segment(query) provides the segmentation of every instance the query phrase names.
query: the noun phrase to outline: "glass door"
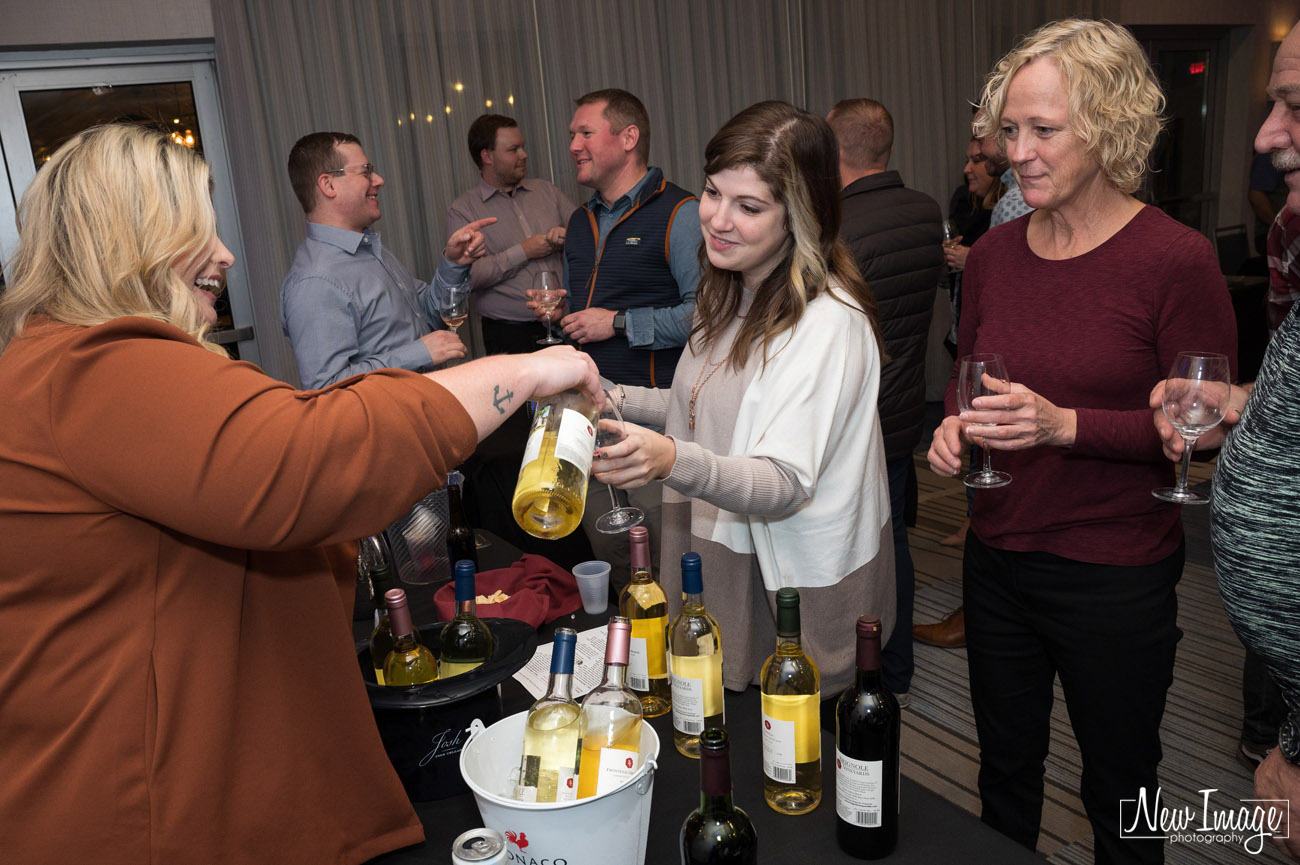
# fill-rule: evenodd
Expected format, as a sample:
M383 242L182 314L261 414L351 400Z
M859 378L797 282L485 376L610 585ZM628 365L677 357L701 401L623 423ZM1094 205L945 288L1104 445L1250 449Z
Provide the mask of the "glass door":
M84 53L80 62L44 55L0 60L0 151L3 155L5 182L0 185L0 260L7 260L17 248L16 207L28 185L57 148L80 130L108 121L136 123L166 130L174 140L201 153L212 166L218 232L238 261L244 259L211 59L166 55L127 56L116 54L86 60ZM216 340L226 345L232 355L258 363L249 288L243 269L237 266L227 273L227 289L219 301Z

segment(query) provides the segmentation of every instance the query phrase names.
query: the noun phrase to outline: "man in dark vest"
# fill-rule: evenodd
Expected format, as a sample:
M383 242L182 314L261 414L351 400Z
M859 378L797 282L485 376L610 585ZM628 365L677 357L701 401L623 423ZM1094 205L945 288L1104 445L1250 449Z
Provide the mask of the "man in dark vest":
M701 237L697 197L666 180L660 169L648 165L650 126L647 110L638 98L622 89L605 89L578 97L570 128L570 154L577 168L577 181L595 192L569 219L564 250L568 313L560 320L565 335L591 354L603 376L619 384L666 388L672 384L676 363L690 334L700 271L698 252ZM593 528L608 499L602 485L593 482L583 523L597 557L611 563L614 588L620 588L630 580L628 544L624 535L602 535ZM629 492L630 503L644 510L651 535L652 566L658 570L661 484L656 482Z
M699 276L698 249L701 237L697 197L664 179L661 169L648 166L649 116L639 99L624 90L606 89L580 96L570 127L570 154L576 165L578 183L596 190L588 202L570 217L565 244L565 282L569 313L560 321L565 334L593 355L602 375L620 384L668 388L672 381L676 363L690 331Z
M882 370L877 406L884 437L893 525L897 590L897 617L894 632L883 651L884 683L907 705L913 668L912 633L914 571L904 519L905 487L913 461L913 449L921 438L925 407L925 365L926 343L936 289L944 271L941 208L930 196L905 187L898 172L887 169L893 145L893 120L884 105L872 99L847 99L837 104L827 117L839 144L842 210L841 234L878 302L878 315L888 361Z

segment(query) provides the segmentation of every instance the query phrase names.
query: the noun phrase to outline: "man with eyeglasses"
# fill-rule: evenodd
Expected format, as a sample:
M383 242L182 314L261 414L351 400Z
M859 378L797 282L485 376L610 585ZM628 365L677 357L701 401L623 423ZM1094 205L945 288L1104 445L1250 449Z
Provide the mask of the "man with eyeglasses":
M355 135L319 131L300 138L289 155L288 172L295 193L307 216L307 232L281 288L282 326L293 347L303 388L318 389L353 375L383 368L399 368L422 372L465 355L464 343L441 323L440 301L452 288L468 288L470 263L484 254L485 242L480 229L496 220L481 220L464 225L449 237L432 284L415 279L381 242L379 233L370 228L381 216L378 194L385 182L369 161Z
M480 182L457 198L447 210L447 229L449 234L475 220L494 215L498 221L484 232L488 252L471 267L471 281L487 353L528 353L536 350L545 330L526 306L526 294L538 273L546 271L562 274L566 225L577 206L550 181L527 176L528 157L522 132L514 118L498 114L484 114L474 120L468 131L468 148L481 177Z

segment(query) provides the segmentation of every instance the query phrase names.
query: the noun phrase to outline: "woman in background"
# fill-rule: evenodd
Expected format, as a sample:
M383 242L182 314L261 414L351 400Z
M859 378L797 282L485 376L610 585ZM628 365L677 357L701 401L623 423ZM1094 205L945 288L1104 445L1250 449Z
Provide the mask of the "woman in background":
M626 419L665 426L665 436L630 424L626 439L600 452L596 478L626 488L664 479L662 579L672 616L681 607L680 555L691 550L701 553L710 612L719 620L725 647L725 686L738 690L758 681L762 664L775 648L775 590L786 585L800 589L804 645L821 669L823 695L835 694L849 683L854 665L856 619L867 612L881 616L886 641L893 624L895 595L885 463L876 403L881 361L874 301L839 236L840 194L836 140L825 120L783 102L762 102L733 117L708 143L700 215L706 264L698 289L695 325L671 389L619 388Z
M506 416L493 407L494 386L516 407L534 394L582 384L600 400L594 364L571 349L531 355L526 366L501 356L426 375L397 370L356 377L322 391L297 392L247 363L231 361L208 337L215 293L234 258L216 235L208 165L192 151L140 126L111 125L82 132L63 145L37 174L20 206L19 242L0 307L0 588L0 850L14 863L356 863L423 839L422 827L385 755L364 690L349 628L353 577L332 578L321 546L376 533L410 508ZM482 246L482 234L462 230L447 245L465 255Z
M976 494L963 560L965 624L972 699L981 753L979 780L983 820L1033 850L1039 834L1055 677L1059 676L1083 763L1080 796L1093 828L1097 863L1162 862L1165 840L1121 837L1121 802L1155 794L1161 751L1159 731L1179 638L1176 592L1185 557L1179 508L1152 497L1151 489L1170 483L1172 471L1151 428L1148 393L1182 350L1236 353L1233 314L1213 250L1205 237L1134 198L1159 129L1164 96L1140 46L1127 30L1108 22L1073 19L1045 24L1004 57L986 82L976 133L998 132L1031 214L989 229L967 258L958 354L1001 353L1012 383L1006 392L977 399L975 410L957 414L955 381L948 386L946 417L935 434L928 458L936 474L955 477L961 470L961 454L973 442L996 451L995 466L1013 477L1009 485Z

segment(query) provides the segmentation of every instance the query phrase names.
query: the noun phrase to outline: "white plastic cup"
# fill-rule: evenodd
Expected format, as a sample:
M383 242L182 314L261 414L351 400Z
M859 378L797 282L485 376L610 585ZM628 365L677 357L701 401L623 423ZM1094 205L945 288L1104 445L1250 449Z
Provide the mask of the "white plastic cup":
M585 612L594 615L604 613L608 607L609 595L609 577L611 564L601 561L590 561L576 565L572 570L577 582Z

